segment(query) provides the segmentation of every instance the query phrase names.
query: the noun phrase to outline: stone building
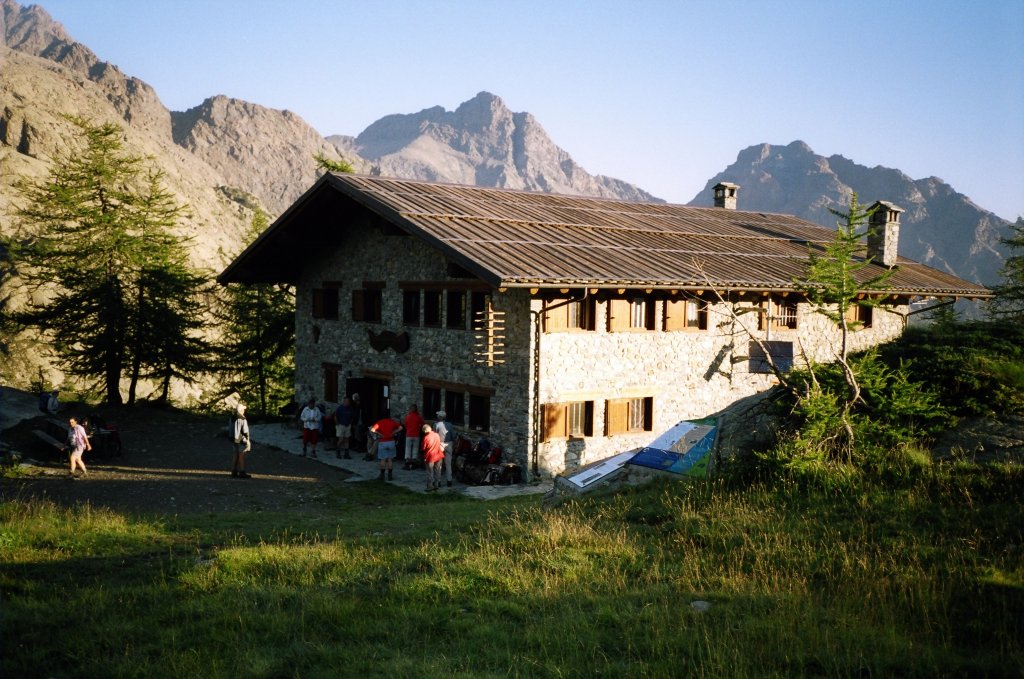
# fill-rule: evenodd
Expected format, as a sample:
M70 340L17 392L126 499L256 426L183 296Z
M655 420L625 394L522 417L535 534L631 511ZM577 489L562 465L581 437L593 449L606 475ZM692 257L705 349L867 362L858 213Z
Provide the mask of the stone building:
M807 257L832 240L834 232L795 217L736 210L737 185L717 185L715 209L640 203L329 173L320 179L219 276L220 283L282 282L296 286L296 398L332 402L357 392L371 415L402 414L414 403L428 416L440 409L470 438L486 436L534 475L548 475L642 445L680 421L712 415L738 399L764 390L776 383L766 358L784 367L807 360L831 361L839 337L837 327L799 296L793 282L805 274ZM890 270L883 289L864 290L864 304L851 309L851 351L895 338L904 328L911 302L923 298L988 297L987 289L896 255L899 207L879 202L868 247L871 262L857 273L866 281Z

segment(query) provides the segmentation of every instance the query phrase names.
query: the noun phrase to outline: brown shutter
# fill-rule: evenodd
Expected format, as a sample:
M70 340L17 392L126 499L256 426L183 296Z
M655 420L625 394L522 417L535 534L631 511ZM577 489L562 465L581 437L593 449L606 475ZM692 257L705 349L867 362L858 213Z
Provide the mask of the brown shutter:
M606 403L605 434L610 435L625 432L628 426L628 400L608 400Z
M558 438L565 438L567 435L567 427L566 406L563 404L543 404L541 414L543 425L542 431L543 435L542 440L545 441Z
M610 332L626 330L630 329L630 304L628 300L620 299L610 299L608 309L609 309L608 328Z
M686 300L666 300L664 304L665 310L665 318L664 329L668 331L685 330L687 327L687 304Z
M545 332L558 332L567 330L568 326L568 303L544 313L544 328ZM545 303L545 308L553 305L566 302L564 300L553 300Z

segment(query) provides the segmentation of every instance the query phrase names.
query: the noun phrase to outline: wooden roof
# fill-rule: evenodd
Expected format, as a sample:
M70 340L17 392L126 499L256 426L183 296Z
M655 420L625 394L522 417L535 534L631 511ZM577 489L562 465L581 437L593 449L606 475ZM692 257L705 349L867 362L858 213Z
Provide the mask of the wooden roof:
M321 178L218 277L220 282L296 282L309 251L339 242L339 230L365 228L373 222L387 224L425 242L493 287L563 288L570 287L788 291L805 272L809 248L820 251L834 237L834 231L792 216L716 208L692 207L659 203L643 203L332 173ZM901 257L894 273L879 292L908 295L986 297L992 294L984 287ZM865 281L879 275L886 267L871 264L860 271Z

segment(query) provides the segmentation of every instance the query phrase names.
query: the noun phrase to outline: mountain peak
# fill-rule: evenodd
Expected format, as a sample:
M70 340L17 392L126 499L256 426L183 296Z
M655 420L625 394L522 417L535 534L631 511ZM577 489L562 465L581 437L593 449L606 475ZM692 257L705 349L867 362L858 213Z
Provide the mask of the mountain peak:
M936 177L915 181L899 170L880 166L868 168L836 154L827 158L816 154L804 141L793 141L787 145L757 144L740 151L736 162L709 180L704 190L691 201L690 205L711 206L711 187L722 181L740 184L739 209L795 215L829 227L835 226L836 217L829 209L843 211L849 204L850 197L855 191L866 206L877 200L889 200L906 210L901 221L900 254L977 282L990 283L996 280L1004 257L995 244L1009 229L1009 223L979 208Z

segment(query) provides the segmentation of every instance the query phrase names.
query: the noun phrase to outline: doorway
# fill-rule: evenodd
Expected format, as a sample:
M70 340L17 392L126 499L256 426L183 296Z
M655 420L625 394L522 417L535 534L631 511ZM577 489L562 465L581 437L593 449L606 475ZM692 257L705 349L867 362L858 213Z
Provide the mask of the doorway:
M390 408L390 386L387 380L369 377L346 378L345 390L347 395L359 394L362 407L362 417L364 426L370 426L381 418Z

